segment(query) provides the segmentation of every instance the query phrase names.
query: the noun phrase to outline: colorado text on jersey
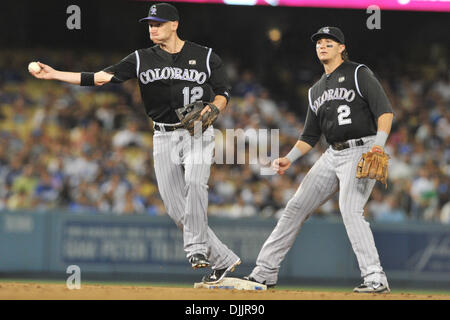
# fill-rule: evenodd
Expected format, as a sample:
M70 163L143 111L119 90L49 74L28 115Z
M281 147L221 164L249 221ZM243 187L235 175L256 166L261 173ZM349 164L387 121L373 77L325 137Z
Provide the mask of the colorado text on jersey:
M207 76L205 72L199 72L195 69L184 69L173 67L164 67L163 69L157 68L153 69L149 69L139 74L140 81L144 84L155 81L160 80L169 80L167 79L182 80L196 82L199 84L203 84L207 80Z
M345 88L334 88L336 89L331 89L324 91L323 92L314 102L311 106L311 108L317 115L317 110L322 106L324 102L334 100L345 100L348 102L352 102L355 98L355 91L352 89L348 90Z

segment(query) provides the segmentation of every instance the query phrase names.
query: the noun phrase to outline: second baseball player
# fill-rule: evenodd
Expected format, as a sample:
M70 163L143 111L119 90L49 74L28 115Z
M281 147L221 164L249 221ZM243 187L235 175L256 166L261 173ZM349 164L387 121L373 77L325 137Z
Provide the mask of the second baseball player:
M376 181L372 179L358 179L356 175L358 162L364 152L384 152L383 148L391 128L393 113L391 105L382 87L371 71L364 65L349 61L342 31L335 27L324 27L312 36L317 56L325 71L320 80L310 88L308 94L309 104L304 131L296 144L286 156L275 160L272 167L280 174L284 174L294 161L309 152L315 145L323 134L330 145L304 178L295 194L288 203L274 230L264 244L257 258L256 266L246 279L266 284L269 288L277 283L280 265L294 241L303 223L318 207L339 191L339 205L345 227L359 265L363 282L353 290L359 293L381 293L390 291L386 275L382 268L369 223L363 218L364 208Z

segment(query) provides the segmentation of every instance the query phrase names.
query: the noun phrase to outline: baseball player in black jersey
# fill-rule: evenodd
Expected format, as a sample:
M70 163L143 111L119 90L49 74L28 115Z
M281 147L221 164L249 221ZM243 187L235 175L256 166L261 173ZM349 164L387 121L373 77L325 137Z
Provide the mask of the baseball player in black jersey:
M345 227L360 268L363 283L353 290L360 293L371 292L377 293L390 291L385 273L382 268L369 224L363 217L364 207L377 180L367 178L361 179L356 178L357 166L364 152L382 152L390 130L393 118L392 108L382 87L369 68L364 65L349 61L343 33L337 27L323 27L310 38L315 44L318 58L324 67L325 73L309 90L308 95L309 105L304 129L296 144L286 156L273 161L272 166L279 174L283 174L294 161L311 150L319 140L322 134L330 145L304 178L295 194L288 203L274 230L264 244L257 258L256 266L246 279L272 286L276 284L280 265L295 239L304 221L322 204L339 191L339 205Z
M147 17L139 21L148 23L150 38L155 45L151 47L134 51L118 63L95 73L91 72L78 73L57 71L49 66L39 62L42 69L38 72L29 71L36 77L42 79L53 79L84 86L99 86L109 83L120 83L137 77L146 113L153 121L154 126L153 147L154 164L158 187L168 214L183 233L184 249L193 268L202 268L211 266L213 272L206 274L202 281L210 283L218 282L241 262L238 256L222 243L208 226L207 217L208 198L207 183L209 178L214 148L214 132L212 126L208 127L200 137L191 135L185 130L180 129L180 120L175 110L196 101L210 101L221 110L225 108L230 97L229 93L230 87L222 60L211 49L179 38L177 31L179 24L179 14L175 7L166 3L159 3L151 6ZM210 107L206 106L201 113L210 112ZM192 145L199 143L201 148L192 148Z

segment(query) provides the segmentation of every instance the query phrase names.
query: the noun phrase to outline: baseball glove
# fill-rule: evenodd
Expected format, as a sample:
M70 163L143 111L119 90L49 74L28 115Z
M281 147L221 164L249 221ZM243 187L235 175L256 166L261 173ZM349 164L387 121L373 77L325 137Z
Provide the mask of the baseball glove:
M381 182L387 187L388 167L389 155L384 152L384 149L378 146L374 146L369 152L363 154L361 158L358 163L357 167L356 178L366 178L375 179Z
M194 136L194 129L201 124L202 133L212 124L215 122L220 112L219 108L210 102L197 101L175 110L176 113L181 122L181 125L184 129L188 130L191 136ZM201 112L206 106L210 107L211 111L205 113L201 116Z

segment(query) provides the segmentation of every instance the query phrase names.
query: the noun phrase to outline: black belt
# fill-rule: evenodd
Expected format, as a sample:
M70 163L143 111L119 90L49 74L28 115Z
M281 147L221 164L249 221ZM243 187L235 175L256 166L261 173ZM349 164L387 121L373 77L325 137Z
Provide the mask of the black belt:
M168 132L174 131L182 127L181 124L175 125L170 125L158 124L154 123L154 129L159 131Z
M338 142L331 144L331 146L333 149L338 151L343 150L349 148L350 148L350 146L349 142ZM357 140L356 140L355 144L356 146L360 146L364 145L364 141L361 139Z

